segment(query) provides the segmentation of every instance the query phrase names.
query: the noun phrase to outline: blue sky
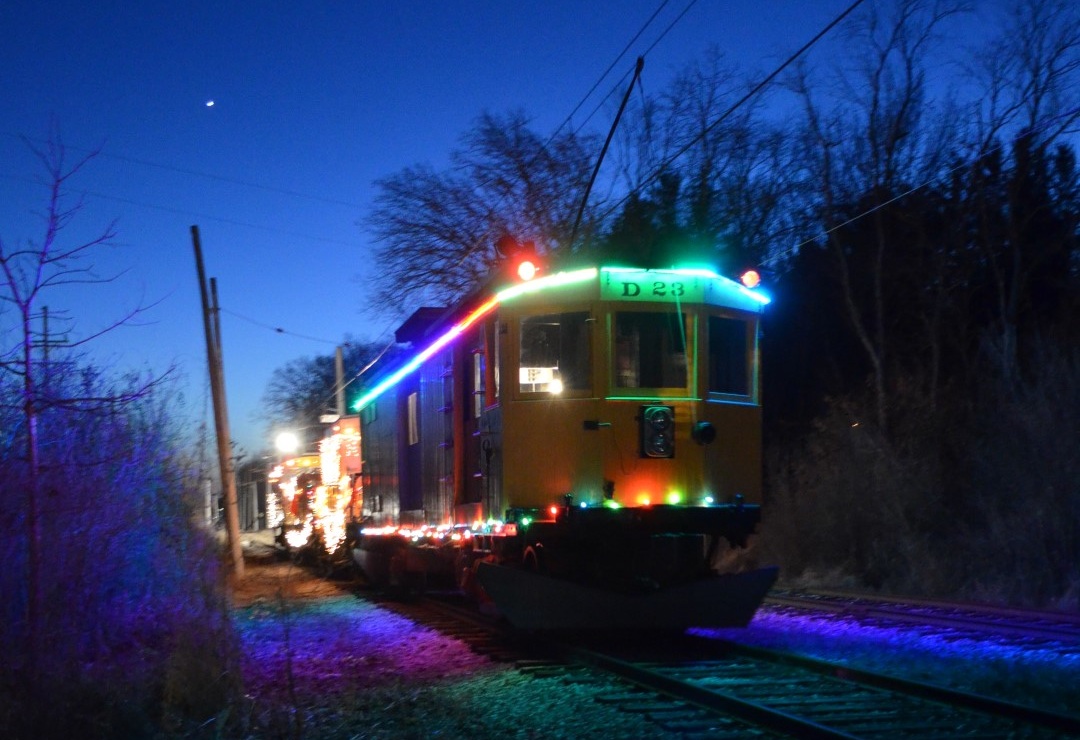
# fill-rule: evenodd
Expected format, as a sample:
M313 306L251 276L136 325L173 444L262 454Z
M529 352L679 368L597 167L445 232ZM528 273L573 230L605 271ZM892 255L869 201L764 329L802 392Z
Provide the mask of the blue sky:
M657 18L598 89L604 95L690 4L687 13L648 54L642 82L647 92L660 92L676 71L714 45L745 69L769 71L850 4L849 0L631 0L588 2L525 0L270 2L81 2L9 0L0 5L0 237L9 245L37 237L45 190L33 181L41 173L19 136L42 140L55 119L73 159L98 146L102 152L70 185L84 195L84 208L66 235L72 239L95 233L116 218L118 244L93 261L101 275L122 274L107 285L57 291L46 299L57 331L85 337L138 305L152 306L138 320L87 347L98 362L118 370L177 368L188 409L195 419L211 418L201 317L189 226L199 224L208 275L218 278L229 411L234 438L251 453L267 444L257 406L273 370L292 359L331 352L347 334L366 341L388 341L396 322L390 313L366 310L362 298L374 248L362 224L372 204L374 181L415 163L440 165L479 113L524 109L539 132L553 132L659 7ZM0 314L0 338L9 341L10 317ZM601 114L590 125L605 134L610 116Z

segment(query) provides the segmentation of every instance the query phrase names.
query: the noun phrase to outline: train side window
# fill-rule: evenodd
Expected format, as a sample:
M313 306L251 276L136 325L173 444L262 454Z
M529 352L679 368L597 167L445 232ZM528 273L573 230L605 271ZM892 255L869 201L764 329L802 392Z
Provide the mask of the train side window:
M482 350L477 349L472 353L472 371L471 382L472 404L472 419L479 419L484 408L485 388L485 356Z
M710 393L716 393L743 396L751 396L749 365L748 322L744 320L718 316L710 316L708 321L709 349L708 389Z
M486 398L485 403L490 406L498 403L500 390L500 376L501 354L500 349L502 329L504 325L496 319L488 323L485 329L485 355L491 360L486 362L485 383Z
M521 320L519 367L519 391L523 393L561 393L567 391L589 391L591 378L590 331L590 314L586 312L569 312L526 317Z
M408 395L407 400L408 445L412 446L419 443L418 397L418 393L414 392Z
M674 388L685 389L687 385L687 372L686 323L685 314L669 312L621 312L616 314L614 346L615 366L615 383L618 388Z

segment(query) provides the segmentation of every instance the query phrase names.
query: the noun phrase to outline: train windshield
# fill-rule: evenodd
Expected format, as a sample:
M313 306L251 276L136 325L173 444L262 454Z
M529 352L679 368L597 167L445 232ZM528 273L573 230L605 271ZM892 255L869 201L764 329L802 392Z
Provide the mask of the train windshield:
M617 388L649 388L686 389L688 382L686 326L686 315L681 313L663 312L619 312L615 317L614 355L615 359L615 382Z
M519 372L519 390L523 393L538 393L542 392L558 394L569 391L588 391L590 387L591 371L590 340L590 314L586 312L567 312L534 316L522 318Z
M749 323L744 320L719 316L710 316L708 321L709 363L708 376L710 393L738 396L751 396L750 371Z

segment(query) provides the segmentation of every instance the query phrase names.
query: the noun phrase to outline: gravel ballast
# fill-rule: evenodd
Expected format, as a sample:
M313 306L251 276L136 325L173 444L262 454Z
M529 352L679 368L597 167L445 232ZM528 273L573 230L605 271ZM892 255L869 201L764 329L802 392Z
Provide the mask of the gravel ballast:
M234 589L234 621L241 639L243 680L250 707L246 723L253 737L277 736L315 738L655 738L678 737L638 714L628 713L595 701L597 695L614 690L612 686L567 683L558 678L531 676L470 650L465 643L412 622L349 591L285 563L251 566L242 586Z

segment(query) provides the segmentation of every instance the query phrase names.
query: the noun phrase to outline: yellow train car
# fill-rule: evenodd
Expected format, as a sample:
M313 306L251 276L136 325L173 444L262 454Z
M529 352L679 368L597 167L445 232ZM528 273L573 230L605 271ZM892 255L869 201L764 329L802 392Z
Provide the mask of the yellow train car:
M514 624L532 629L604 626L665 627L746 623L776 576L774 569L738 574L717 573L718 553L727 546L743 546L758 522L761 493L761 421L758 336L765 296L714 272L698 268L645 269L591 265L517 281L497 280L453 309L421 309L398 330L397 341L410 349L370 381L358 402L363 438L364 520L354 526L354 558L374 579L416 584L441 575L494 601Z

